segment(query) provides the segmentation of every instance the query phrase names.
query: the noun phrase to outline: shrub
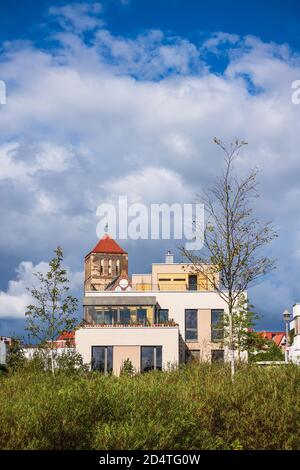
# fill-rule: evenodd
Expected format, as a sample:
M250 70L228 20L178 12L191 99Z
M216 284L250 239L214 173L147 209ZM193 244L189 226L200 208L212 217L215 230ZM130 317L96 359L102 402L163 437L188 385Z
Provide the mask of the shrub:
M70 374L62 371L53 378L50 372L25 369L8 376L1 376L0 397L0 448L5 449L159 449L251 449L300 449L300 398L297 392L300 385L300 368L292 365L261 368L256 365L241 365L238 369L235 382L231 382L229 368L225 365L193 364L163 373L156 371L130 377L123 375L119 377L92 372L81 375Z

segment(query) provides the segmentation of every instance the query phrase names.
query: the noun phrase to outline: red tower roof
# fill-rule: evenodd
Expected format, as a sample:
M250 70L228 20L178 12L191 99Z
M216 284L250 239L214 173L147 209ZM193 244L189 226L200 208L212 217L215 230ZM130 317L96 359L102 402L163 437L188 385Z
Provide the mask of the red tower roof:
M111 238L107 233L103 237L91 251L91 253L102 253L123 254L127 254L127 252L122 249L116 242L116 241Z

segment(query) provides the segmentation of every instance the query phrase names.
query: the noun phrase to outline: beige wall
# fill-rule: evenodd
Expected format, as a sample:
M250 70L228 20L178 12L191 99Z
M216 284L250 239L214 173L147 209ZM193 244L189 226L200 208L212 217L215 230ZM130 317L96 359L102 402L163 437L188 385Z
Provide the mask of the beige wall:
M205 276L200 274L194 266L183 263L177 263L165 264L154 263L152 266L152 283L153 287L158 285L165 290L172 290L177 288L181 290L185 290L185 288L188 284L188 274L196 274L198 279L197 278L198 289L211 291L214 290L212 282L209 282ZM172 281L166 281L166 287L165 289L163 283L158 280L165 277L170 277ZM185 278L185 281L180 282L176 281L174 283L174 278L179 277L183 279ZM207 272L212 268L208 265L206 268ZM215 275L218 280L219 275ZM171 285L175 285L171 289Z
M137 351L136 347L145 346L162 346L162 367L167 369L169 365L176 365L179 361L179 332L177 327L101 327L93 326L77 329L75 335L76 350L80 353L83 358L84 363L91 364L91 350L92 346L110 346L117 347L116 354L117 363L113 365L114 370L119 371L121 358L128 352L132 352L132 358L129 357L136 366L138 360L138 370L140 366L140 359L137 359ZM124 348L124 345L134 349L119 349L120 347Z
M113 368L114 374L119 375L123 365L124 361L129 358L134 368L138 372L140 368L140 355L141 353L140 346L115 346L113 350Z

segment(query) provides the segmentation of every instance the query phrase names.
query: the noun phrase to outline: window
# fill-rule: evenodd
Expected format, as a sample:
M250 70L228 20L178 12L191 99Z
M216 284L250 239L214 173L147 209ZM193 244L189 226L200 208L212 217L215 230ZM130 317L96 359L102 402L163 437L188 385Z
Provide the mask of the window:
M113 347L111 346L92 346L92 370L94 370L102 372L106 374L112 372L113 366Z
M112 261L113 260L109 259L108 264L108 274L111 275L111 274L112 270L111 272Z
M137 322L145 325L147 321L147 311L146 309L138 308L137 311Z
M216 362L224 362L224 350L212 350L211 353L211 361L215 363Z
M130 324L131 316L131 311L129 309L125 308L121 308L120 311L120 323L125 325Z
M189 362L200 361L200 350L198 349L196 350L187 350L186 353L186 362Z
M139 307L130 307L126 306L122 307L112 306L98 306L96 307L85 307L85 318L88 323L108 325L123 324L128 325L132 322L136 323L137 322L141 324L146 325L152 322L153 306L151 310L145 306Z
M197 313L197 309L188 309L186 310L185 311L185 337L186 341L196 341L198 338L198 324Z
M156 323L160 324L168 322L169 309L159 309L157 312L157 314Z
M118 275L120 271L120 260L117 260L116 263L116 274Z
M224 334L222 326L220 323L223 315L224 314L224 310L220 309L215 309L211 310L211 341L216 342L222 340Z
M197 290L197 275L189 275L189 282L188 289L191 290Z
M104 271L104 261L102 258L100 261L100 275L103 275Z
M152 370L161 370L162 368L162 346L142 346L141 349L141 372L146 372Z

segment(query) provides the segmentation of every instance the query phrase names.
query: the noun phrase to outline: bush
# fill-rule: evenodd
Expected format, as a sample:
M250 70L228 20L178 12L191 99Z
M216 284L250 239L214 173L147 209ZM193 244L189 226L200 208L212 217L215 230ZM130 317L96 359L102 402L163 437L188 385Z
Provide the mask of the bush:
M75 374L79 374L83 372L87 372L89 370L89 366L83 363L83 359L81 355L74 349L63 350L63 352L55 358L56 367L59 372L63 372Z
M132 376L105 376L96 372L78 375L61 372L53 378L49 372L22 370L8 376L1 376L0 397L0 448L7 449L148 449L184 449L300 449L300 398L297 392L300 385L300 368L292 365L261 368L256 365L241 365L238 369L234 385L230 379L230 372L227 366L215 364L192 364L180 369L162 373L158 371Z

